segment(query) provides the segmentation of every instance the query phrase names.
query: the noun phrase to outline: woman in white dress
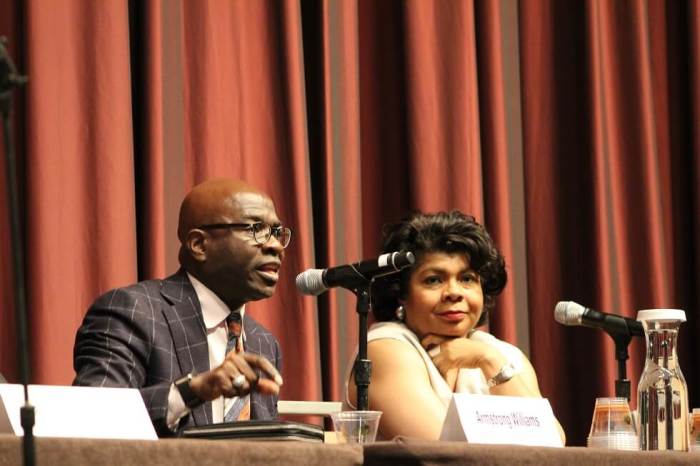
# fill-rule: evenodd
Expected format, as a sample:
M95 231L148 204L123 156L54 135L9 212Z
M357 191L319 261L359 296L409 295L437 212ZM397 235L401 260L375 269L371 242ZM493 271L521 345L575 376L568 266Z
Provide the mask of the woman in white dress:
M372 377L369 389L370 409L382 411L379 430L380 438L388 439L399 435L438 440L452 393L466 393L534 397L541 397L535 372L531 364L519 349L475 328L485 323L487 312L493 305L495 298L505 286L507 278L504 261L485 229L472 218L458 211L429 214L417 213L385 229L383 252L412 251L416 257L416 264L400 273L378 279L372 289L373 312L377 322L369 330L368 356L372 363ZM357 398L352 373L347 378L347 403L353 407Z

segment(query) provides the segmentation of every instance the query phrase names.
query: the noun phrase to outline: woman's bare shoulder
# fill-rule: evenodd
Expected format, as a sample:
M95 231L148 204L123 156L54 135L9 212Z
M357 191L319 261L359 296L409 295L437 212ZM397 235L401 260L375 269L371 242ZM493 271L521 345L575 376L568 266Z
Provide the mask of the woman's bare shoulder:
M370 341L368 344L368 357L372 361L375 371L387 368L391 368L392 372L413 371L419 368L426 372L425 363L420 354L409 342L397 339L389 338L383 338Z

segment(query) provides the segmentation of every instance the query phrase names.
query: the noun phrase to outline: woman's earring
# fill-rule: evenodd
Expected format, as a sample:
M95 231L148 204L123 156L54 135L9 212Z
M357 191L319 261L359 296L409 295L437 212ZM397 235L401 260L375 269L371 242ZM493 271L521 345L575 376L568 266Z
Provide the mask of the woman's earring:
M399 305L396 309L395 311L395 315L397 320L403 322L405 319L405 311L403 305Z

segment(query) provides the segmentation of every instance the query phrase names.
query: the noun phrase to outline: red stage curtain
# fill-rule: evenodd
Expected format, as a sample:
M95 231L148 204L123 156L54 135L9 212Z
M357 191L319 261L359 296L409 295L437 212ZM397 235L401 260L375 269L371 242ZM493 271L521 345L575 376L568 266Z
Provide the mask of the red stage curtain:
M377 254L382 225L414 210L462 209L486 224L507 259L510 282L489 320L492 333L520 346L532 359L542 387L574 444L584 443L595 396L612 396L616 369L610 339L600 331L562 328L551 318L556 301L568 299L632 317L640 308L673 307L686 309L689 321L681 331L681 363L690 387L691 406L700 406L700 344L691 334L700 330L695 314L700 302L699 210L700 2L645 0L621 2L406 0L167 1L13 0L0 4L0 33L9 36L11 53L31 82L15 95L14 131L20 164L34 383L64 384L71 382L73 336L91 300L110 288L176 271L177 211L181 198L193 184L214 176L242 177L270 192L280 215L295 231L276 296L250 305L250 312L279 336L285 354L283 399L342 399L345 366L357 344L354 298L344 290L333 290L317 300L297 294L292 280L300 270L354 261ZM17 381L10 260L0 263L0 371ZM643 344L634 343L628 371L634 388L642 366ZM9 230L0 228L0 249L9 258ZM0 214L7 218L3 183Z

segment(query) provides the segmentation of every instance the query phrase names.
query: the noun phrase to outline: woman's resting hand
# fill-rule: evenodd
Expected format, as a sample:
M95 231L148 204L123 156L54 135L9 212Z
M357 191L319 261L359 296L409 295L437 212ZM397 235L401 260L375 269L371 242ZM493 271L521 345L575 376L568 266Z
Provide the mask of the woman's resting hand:
M421 341L421 345L429 352L434 363L450 386L454 388L454 380L459 369L466 368L477 368L482 370L486 379L493 376L508 362L498 350L487 344L464 337L446 337L428 333Z

